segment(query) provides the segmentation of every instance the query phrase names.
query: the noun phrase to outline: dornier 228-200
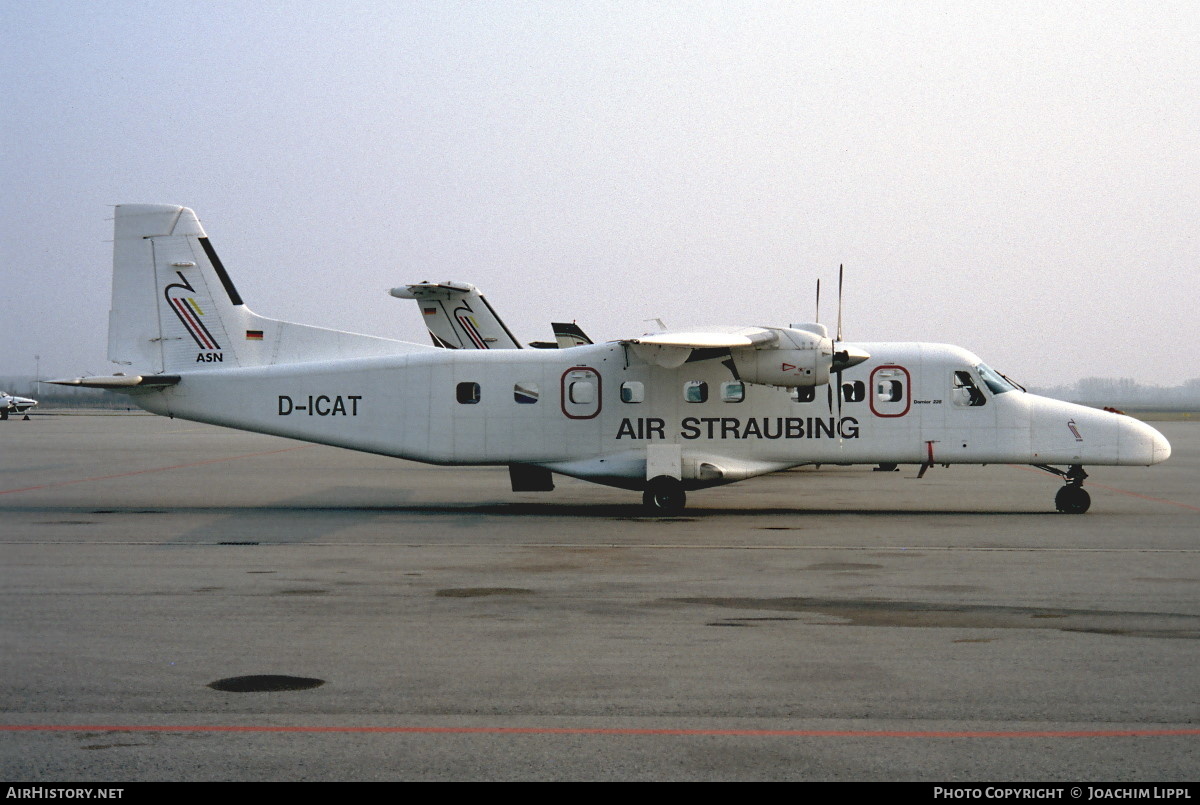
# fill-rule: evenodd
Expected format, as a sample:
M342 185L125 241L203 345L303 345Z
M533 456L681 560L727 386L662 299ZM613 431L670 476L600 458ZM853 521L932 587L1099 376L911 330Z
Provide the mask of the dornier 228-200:
M1065 478L1054 502L1059 511L1079 513L1088 510L1084 465L1152 465L1168 458L1171 446L1159 432L1134 418L1028 394L961 347L929 343L845 343L821 325L724 327L660 333L561 349L493 349L477 331L473 349L446 349L263 318L249 311L192 210L174 205L117 206L108 356L123 372L53 382L118 390L153 413L436 464L509 466L514 491L552 490L554 473L643 492L643 503L655 512L683 509L687 492L808 464L936 465L1004 463L1034 465ZM480 321L460 311L459 324L470 329Z

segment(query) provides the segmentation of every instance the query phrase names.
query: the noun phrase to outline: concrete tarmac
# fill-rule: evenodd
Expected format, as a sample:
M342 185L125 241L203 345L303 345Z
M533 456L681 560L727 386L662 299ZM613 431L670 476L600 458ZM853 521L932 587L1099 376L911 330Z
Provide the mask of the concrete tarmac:
M803 469L692 494L681 517L646 517L637 494L559 478L554 493L511 493L504 468L440 468L152 416L38 416L0 423L0 776L10 782L185 780L860 780L1096 782L1196 780L1200 752L1200 424L1156 422L1175 448L1170 461L1152 468L1088 468L1092 510L1087 515L1057 515L1051 502L1060 480L1030 468L1002 466L872 472L870 468Z

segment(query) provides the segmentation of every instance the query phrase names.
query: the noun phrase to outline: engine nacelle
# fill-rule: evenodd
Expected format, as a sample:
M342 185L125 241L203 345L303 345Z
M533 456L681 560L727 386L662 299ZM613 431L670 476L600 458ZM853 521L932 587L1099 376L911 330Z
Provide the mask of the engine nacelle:
M776 347L733 349L730 353L740 379L751 383L792 388L823 385L828 383L833 359L833 345L831 340L812 332L781 328L776 331L779 337Z

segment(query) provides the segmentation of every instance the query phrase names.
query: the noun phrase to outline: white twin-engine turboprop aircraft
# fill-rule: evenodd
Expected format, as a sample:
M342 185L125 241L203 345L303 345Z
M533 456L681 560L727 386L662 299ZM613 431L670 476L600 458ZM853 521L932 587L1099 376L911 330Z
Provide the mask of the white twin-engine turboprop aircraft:
M1055 502L1058 511L1083 512L1089 507L1083 465L1150 465L1167 459L1171 446L1157 430L1129 417L1026 394L966 350L945 344L863 343L851 346L829 338L823 326L715 328L653 335L562 349L444 349L262 318L247 309L192 210L173 205L123 205L116 207L112 309L110 315L109 358L127 369L114 375L54 381L121 391L148 412L437 464L508 465L514 491L550 490L553 472L635 491L652 511L673 512L685 506L685 492L803 465L826 464L919 465L1005 463L1034 465L1066 479Z

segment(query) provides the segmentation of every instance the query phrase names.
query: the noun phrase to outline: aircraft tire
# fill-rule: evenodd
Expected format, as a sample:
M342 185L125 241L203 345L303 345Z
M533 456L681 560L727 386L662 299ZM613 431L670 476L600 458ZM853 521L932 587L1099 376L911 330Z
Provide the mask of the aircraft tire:
M1055 497L1055 505L1057 510L1064 513L1079 514L1087 512L1090 507L1090 494L1080 486L1066 485L1059 490Z
M643 504L655 514L664 515L675 514L683 510L686 504L686 494L680 480L667 476L657 476L649 481L643 495Z

